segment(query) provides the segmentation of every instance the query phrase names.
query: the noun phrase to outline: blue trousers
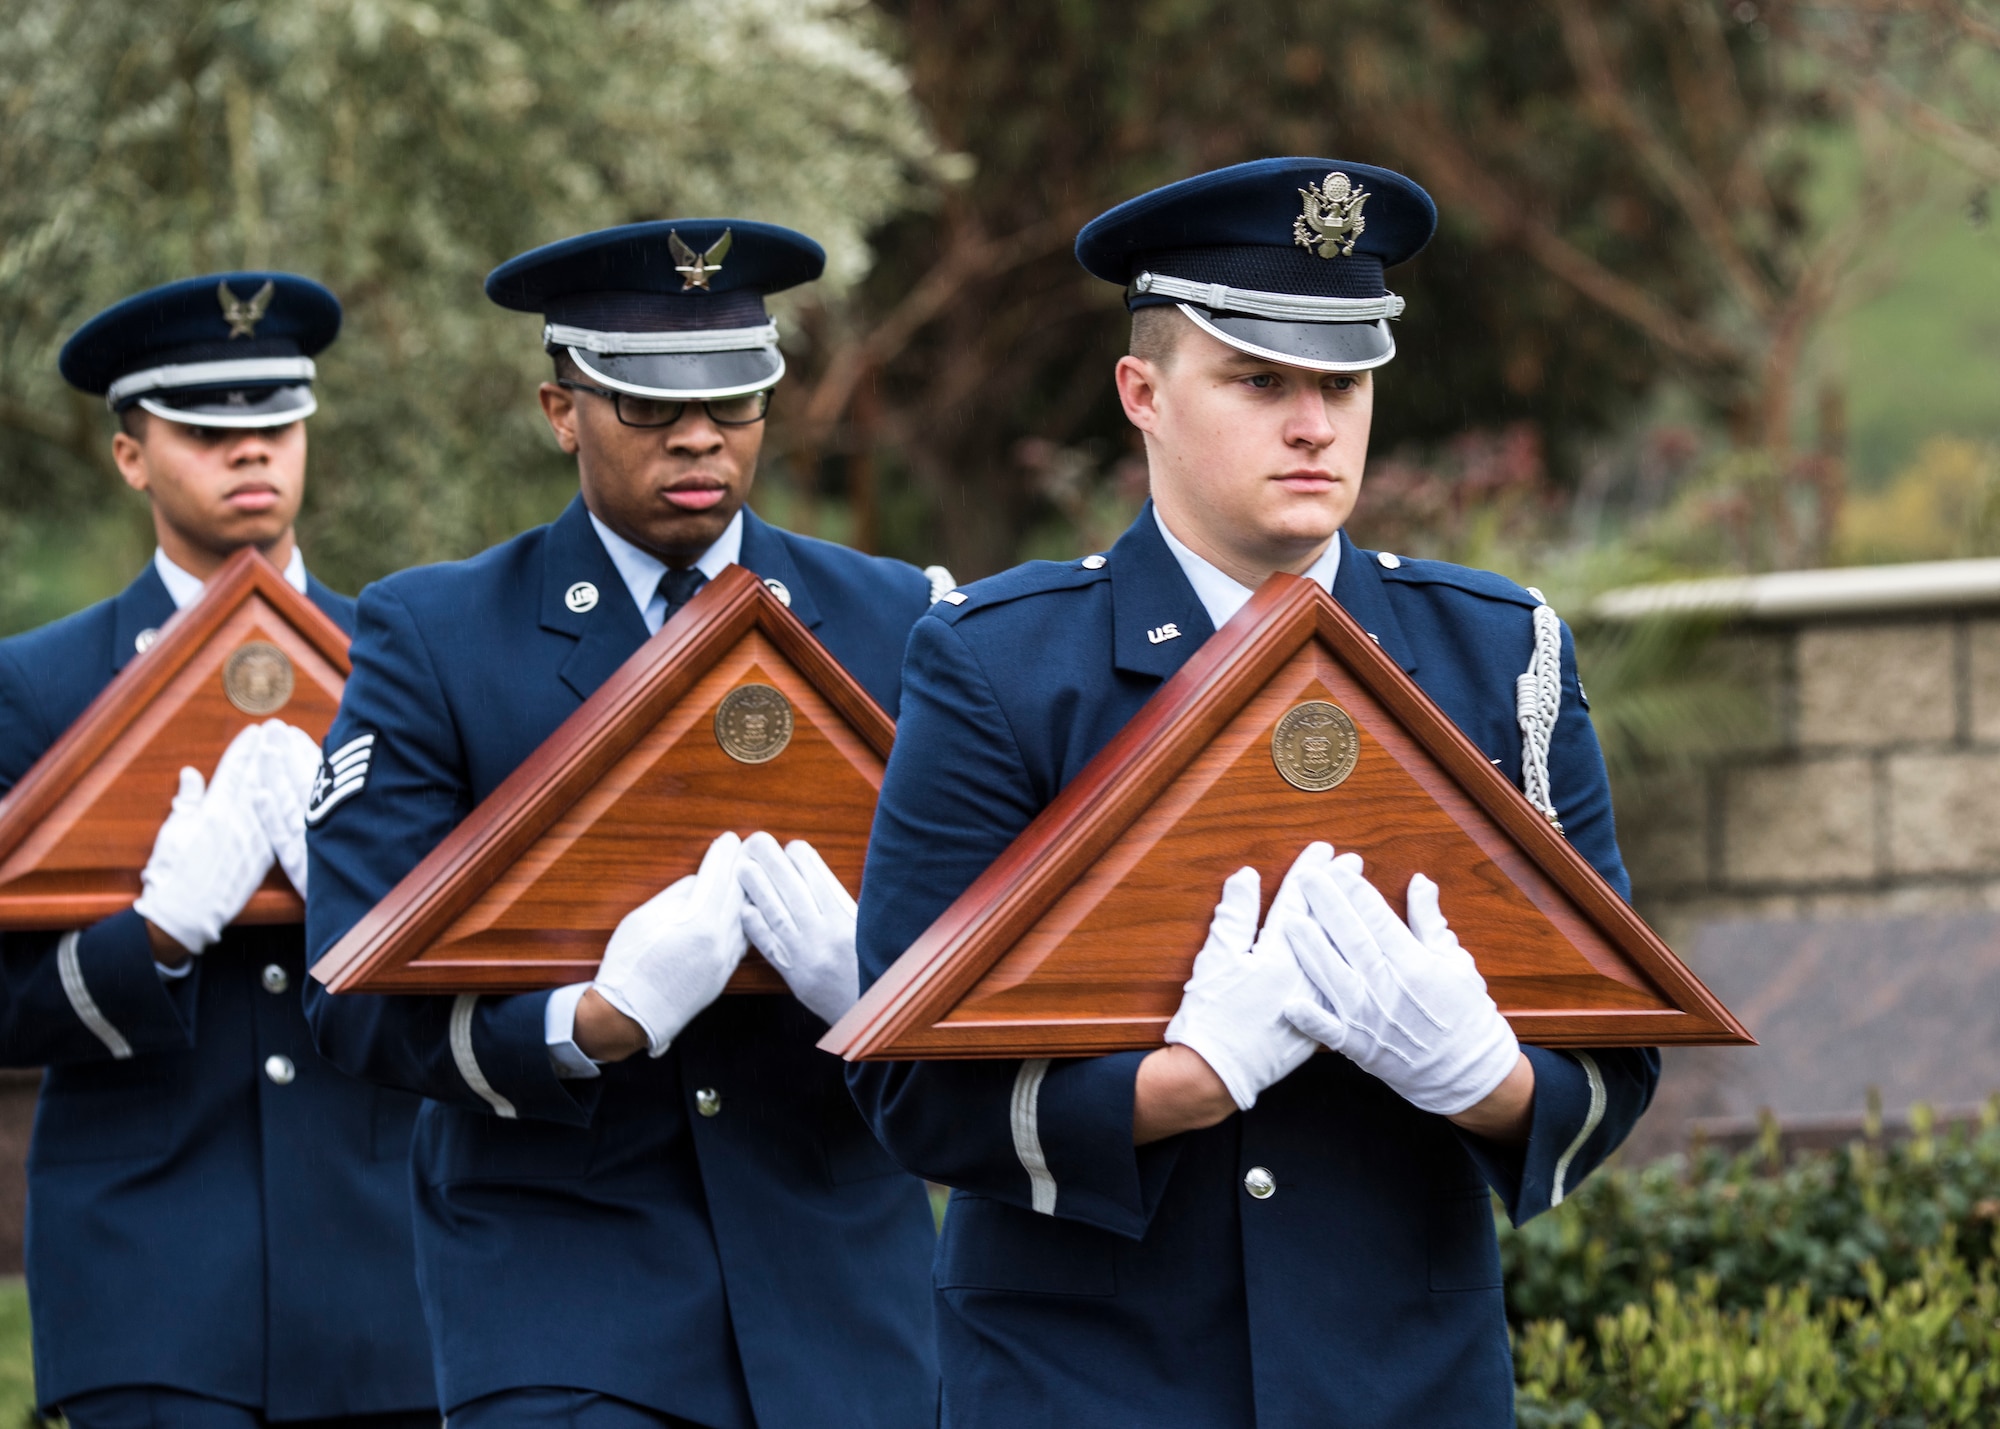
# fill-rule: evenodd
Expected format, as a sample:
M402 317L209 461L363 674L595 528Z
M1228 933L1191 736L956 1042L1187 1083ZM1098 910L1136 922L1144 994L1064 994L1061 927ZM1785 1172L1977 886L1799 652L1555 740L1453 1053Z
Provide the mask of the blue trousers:
M275 1429L261 1410L172 1389L150 1386L132 1386L96 1391L71 1398L59 1406L70 1429ZM440 1429L440 1416L434 1411L409 1411L392 1413L281 1421L282 1429Z
M459 1407L447 1417L449 1429L703 1429L693 1421L668 1415L625 1400L585 1390L541 1387L507 1391L479 1398Z

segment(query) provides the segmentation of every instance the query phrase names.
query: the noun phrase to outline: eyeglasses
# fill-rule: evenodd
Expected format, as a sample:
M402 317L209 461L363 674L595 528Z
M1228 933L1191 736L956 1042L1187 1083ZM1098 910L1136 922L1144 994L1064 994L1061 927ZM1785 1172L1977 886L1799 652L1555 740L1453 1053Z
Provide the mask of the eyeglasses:
M613 391L575 381L559 379L556 385L569 390L589 393L610 400L621 424L637 428L666 428L677 422L690 404L687 400L660 399ZM763 421L768 409L770 393L769 388L741 396L702 400L699 404L712 422L720 426L748 426Z

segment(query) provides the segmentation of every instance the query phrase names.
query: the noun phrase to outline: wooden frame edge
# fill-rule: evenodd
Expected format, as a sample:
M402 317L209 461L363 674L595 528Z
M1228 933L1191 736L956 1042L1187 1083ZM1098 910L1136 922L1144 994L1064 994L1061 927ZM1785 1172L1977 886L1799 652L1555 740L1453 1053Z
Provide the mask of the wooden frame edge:
M817 1045L849 1060L872 1058L881 1047L896 1045L947 1012L1011 945L1005 924L1032 922L1025 910L1079 848L1093 859L1135 822L1152 800L1142 792L1142 774L1173 778L1194 760L1212 737L1311 633L1310 582L1267 582L1225 627L1232 638L1208 640L995 860L919 937ZM983 936L992 942L989 956L963 961L956 955L968 943ZM1298 637L1296 643L1264 645L1272 629ZM1210 697L1217 686L1230 691L1222 702Z
M684 609L638 649L514 771L311 967L311 974L332 991L424 991L423 980L402 976L422 952L658 722L661 715L703 678L721 654L754 629L765 635L878 756L886 761L895 734L893 721L794 614L751 571L733 564L704 586ZM511 980L487 973L495 992Z
M205 586L200 598L168 620L154 644L126 665L0 801L0 863L10 857L86 771L105 754L153 698L157 698L251 593L261 596L345 678L351 671L348 635L308 598L291 587L275 567L252 547L245 547L230 557Z
M1610 886L1332 598L1310 580L1280 575L1267 580L1232 620L1182 667L978 879L935 920L817 1045L850 1061L908 1057L1043 1055L1042 1050L945 1052L932 1031L1032 922L1048 883L1073 884L1064 871L1072 860L1097 857L1150 806L1141 771L1171 779L1190 764L1205 744L1314 633L1322 637L1352 675L1397 718L1464 793L1508 834L1593 925L1676 1005L1672 1013L1516 1014L1541 1046L1605 1045L1572 1038L1569 1028L1618 1036L1637 1017L1660 1020L1646 1044L1754 1045L1754 1038ZM1129 1048L1132 1044L1087 1037L1074 1056ZM989 953L962 961L958 952L977 938L991 942ZM1273 639L1270 632L1295 621L1298 627ZM1035 1039L1045 1047L1052 1029L1044 1026Z

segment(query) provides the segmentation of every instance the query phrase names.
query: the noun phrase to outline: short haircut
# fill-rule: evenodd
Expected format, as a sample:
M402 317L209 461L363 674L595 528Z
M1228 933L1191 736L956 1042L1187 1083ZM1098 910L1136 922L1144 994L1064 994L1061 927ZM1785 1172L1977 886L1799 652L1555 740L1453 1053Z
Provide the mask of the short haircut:
M144 441L147 434L151 414L137 404L133 403L118 411L117 416L121 430L135 440Z
M1162 368L1168 365L1184 337L1194 327L1175 305L1153 305L1134 310L1131 315L1129 354Z
M583 381L584 374L565 346L548 349L553 365L556 382L571 381Z

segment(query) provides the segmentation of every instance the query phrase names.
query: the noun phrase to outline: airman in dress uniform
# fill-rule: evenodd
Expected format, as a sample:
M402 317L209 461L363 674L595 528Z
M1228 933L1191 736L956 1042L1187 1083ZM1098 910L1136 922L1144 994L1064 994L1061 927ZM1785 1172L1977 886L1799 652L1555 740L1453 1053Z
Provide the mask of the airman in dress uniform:
M441 997L307 994L321 1051L354 1074L426 1095L414 1155L418 1263L443 1402L455 1429L857 1426L903 1429L936 1423L936 1377L927 1271L935 1240L925 1191L882 1152L847 1095L839 1062L813 1044L858 995L851 901L807 846L721 836L701 869L624 919L593 982L530 995ZM312 809L309 943L323 954L714 575L733 562L753 571L892 715L906 633L950 577L777 530L747 509L768 402L785 368L764 295L817 278L825 257L803 234L741 219L632 224L556 243L512 259L488 277L487 294L504 306L539 314L555 371L539 398L558 443L577 458L582 495L558 518L470 561L402 572L363 591L350 677ZM746 946L746 927L796 996L718 995Z
M1519 1221L1555 1204L1619 1143L1647 1103L1658 1069L1651 1050L1556 1052L1517 1045L1424 879L1410 886L1407 925L1369 883L1358 859L1314 844L1286 871L1246 869L1229 879L1163 1049L1089 1059L853 1064L849 1084L886 1147L908 1169L954 1187L935 1270L945 1425L997 1426L1500 1426L1512 1423L1512 1380L1490 1193ZM1280 570L1317 579L1502 769L1524 785L1607 880L1626 891L1603 767L1562 625L1536 595L1495 574L1357 548L1342 529L1361 487L1375 371L1394 355L1383 269L1417 253L1435 227L1432 201L1408 178L1367 165L1312 158L1261 161L1208 173L1129 201L1084 228L1076 252L1088 271L1125 286L1134 333L1115 376L1126 413L1145 438L1153 498L1110 552L1023 567L946 595L911 632L898 734L876 815L859 913L861 976L870 983L965 889L1268 576ZM1555 719L1520 727L1516 680L1527 670ZM1259 879L1286 873L1261 934Z
M79 1429L254 1429L261 1425L435 1426L438 1420L414 1278L406 1162L418 1099L346 1077L315 1054L301 1008L305 940L301 926L228 927L276 861L305 889L303 808L319 757L311 737L274 719L242 733L209 779L189 768L146 868L134 908L66 934L0 934L0 1061L46 1068L29 1156L27 1260L38 1401ZM255 545L324 613L351 631L354 603L308 576L293 535L303 490L315 355L337 336L341 307L321 285L286 273L245 272L190 279L138 294L90 320L61 351L61 373L78 389L105 397L120 422L112 453L127 483L149 497L159 548L123 594L0 645L0 793L13 785L236 549Z

